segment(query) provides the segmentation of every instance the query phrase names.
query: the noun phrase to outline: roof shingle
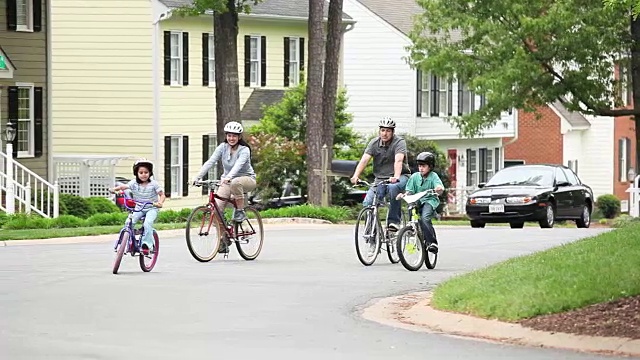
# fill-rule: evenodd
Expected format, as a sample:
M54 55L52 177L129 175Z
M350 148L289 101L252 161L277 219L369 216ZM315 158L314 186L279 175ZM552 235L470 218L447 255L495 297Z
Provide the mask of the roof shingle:
M285 92L284 90L268 89L255 89L245 103L241 111L241 120L254 120L256 121L261 119L263 114L263 105L267 106L272 105L280 101L283 97Z

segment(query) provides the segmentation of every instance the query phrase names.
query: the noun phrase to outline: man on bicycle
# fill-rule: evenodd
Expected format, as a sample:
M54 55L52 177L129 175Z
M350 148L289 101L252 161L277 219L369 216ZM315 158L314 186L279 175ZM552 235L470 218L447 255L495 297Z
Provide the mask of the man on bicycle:
M362 157L357 166L351 179L352 184L357 184L360 175L373 157L373 172L376 182L387 180L391 183L387 186L378 188L378 195L379 199L383 199L388 189L390 197L390 203L387 221L387 227L393 231L398 231L400 227L401 213L401 208L400 203L395 197L403 191L409 178L410 171L407 160L407 149L406 142L402 137L395 135L395 130L396 124L391 118L385 117L379 121L379 136L371 140L367 146ZM373 189L369 188L363 203L366 207L373 202Z
M412 174L406 186L406 192L398 195L398 199L411 194L415 194L427 190L434 189L439 196L444 190L443 184L437 173L433 170L435 166L435 155L430 152L422 152L417 155L416 160L418 167L418 172ZM438 253L438 246L437 237L431 220L436 216L436 210L441 202L436 195L428 195L419 200L421 217L419 223L425 238L425 241L428 245L427 250L433 253Z

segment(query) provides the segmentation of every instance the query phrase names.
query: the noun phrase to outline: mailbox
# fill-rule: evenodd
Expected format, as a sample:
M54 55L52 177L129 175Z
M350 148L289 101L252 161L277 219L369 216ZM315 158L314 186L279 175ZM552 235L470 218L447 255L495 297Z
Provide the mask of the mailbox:
M355 171L358 161L354 160L332 160L331 165L331 172L336 175L347 177L351 177Z

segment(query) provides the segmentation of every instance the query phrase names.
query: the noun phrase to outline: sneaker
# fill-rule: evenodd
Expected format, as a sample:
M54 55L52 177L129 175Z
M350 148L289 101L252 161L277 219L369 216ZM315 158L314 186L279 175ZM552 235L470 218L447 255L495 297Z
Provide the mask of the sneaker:
M436 243L432 243L427 247L427 251L431 252L432 253L437 254L438 252L438 244Z
M240 210L236 209L234 212L233 217L233 221L240 223L246 220L246 215L245 210Z
M221 240L221 243L219 248L218 253L229 253L229 246L231 243L227 238L227 237L225 234Z
M398 232L400 228L400 225L396 223L389 223L387 227L388 229L389 230Z
M148 245L143 243L141 247L141 250L142 254L146 256L149 255L150 251L149 247Z

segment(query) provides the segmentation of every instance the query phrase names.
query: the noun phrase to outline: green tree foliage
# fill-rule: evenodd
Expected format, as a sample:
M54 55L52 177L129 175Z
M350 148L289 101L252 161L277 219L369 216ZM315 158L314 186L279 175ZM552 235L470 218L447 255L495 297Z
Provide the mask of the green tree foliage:
M618 4L606 7L601 1L577 0L417 0L424 11L417 19L410 37L414 43L409 46L411 63L424 72L462 80L474 93L486 95L486 105L471 114L451 118L452 123L460 128L462 135L473 136L494 125L503 111L513 107L533 111L537 107L564 97L569 110L581 110L585 113L607 116L628 114L631 110L613 110L613 99L619 96L616 91L620 86L611 76L619 54L628 53L632 42L629 30L628 10ZM458 32L462 34L461 41L451 35Z

